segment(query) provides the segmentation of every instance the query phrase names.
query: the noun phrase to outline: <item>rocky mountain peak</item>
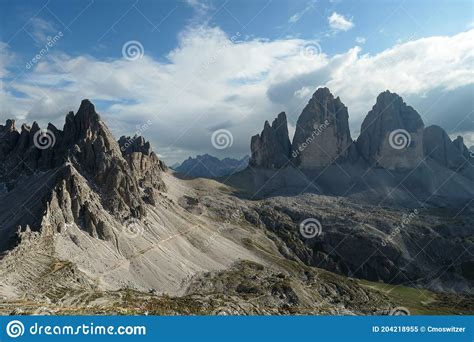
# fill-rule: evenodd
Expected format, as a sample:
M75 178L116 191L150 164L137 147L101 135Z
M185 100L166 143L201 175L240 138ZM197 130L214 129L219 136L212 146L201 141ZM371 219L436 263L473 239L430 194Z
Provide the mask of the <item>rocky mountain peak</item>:
M286 113L282 112L273 121L271 127L268 121L265 121L264 128L260 135L253 136L251 140L251 158L249 163L252 167L273 168L280 168L288 164L288 161L290 157L291 145L289 138Z
M107 127L101 120L99 114L96 112L95 107L89 100L84 99L75 115L71 111L66 117L64 128L65 145L72 146L81 140L92 141L99 139L103 141L103 145L109 150L115 150L113 153L120 154L118 148L115 148L116 143L114 138Z
M7 119L6 122L5 126L1 126L0 124L0 130L4 131L5 132L10 131L8 132L15 131L16 131L15 122L15 120Z
M123 154L119 143L114 138L107 126L102 122L92 103L88 100L83 100L76 114L69 112L62 132L50 123L46 129L42 129L35 121L31 127L23 123L20 134L14 128L14 122L10 119L5 126L0 126L0 182L6 185L9 194L23 191L25 179L35 179L35 175L50 174L51 178L47 182L47 189L38 191L42 198L36 198L37 205L48 205L53 198L57 198L59 209L65 212L73 210L78 226L88 221L91 209L90 202L92 197L96 198L94 212L106 211L120 221L132 218L142 218L145 214L145 203L155 201L159 191L166 190L161 175L167 168L151 150L150 144L141 137L125 138L130 144ZM25 220L20 222L11 221L12 229L16 229L19 224L23 227L27 225L36 229L40 223L25 214ZM71 204L67 198L75 199L74 208L70 208ZM72 172L63 172L67 169Z
M427 127L424 131L423 142L424 152L425 156L435 161L439 164L448 168L454 171L460 171L469 168L469 161L471 161L470 155L468 150L463 143L463 139L460 135L452 142L447 133L440 127L435 125ZM471 171L467 171L463 176L474 179L474 173Z
M343 160L348 157L352 141L349 128L347 107L341 101L339 97L335 98L328 88L323 87L317 90L309 101L298 119L292 146L292 156L295 160L295 164L304 169L311 169L323 167L333 162L337 159Z
M464 158L469 158L470 156L470 154L468 148L465 146L463 137L461 136L457 136L457 137L453 142L454 145Z
M334 101L334 97L329 88L325 87L320 87L314 92L310 101L313 100L318 102L322 102L326 101L326 99L330 98Z
M371 165L382 167L389 169L402 168L412 168L416 167L423 157L423 136L424 124L419 114L411 107L406 104L400 96L387 90L378 95L377 100L371 111L367 115L362 124L361 133L357 141L357 146L360 153L367 162Z

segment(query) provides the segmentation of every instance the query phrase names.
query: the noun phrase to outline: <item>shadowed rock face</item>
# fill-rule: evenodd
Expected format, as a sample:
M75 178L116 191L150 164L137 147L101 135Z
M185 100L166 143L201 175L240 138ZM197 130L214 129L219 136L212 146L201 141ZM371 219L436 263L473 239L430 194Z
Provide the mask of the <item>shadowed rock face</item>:
M249 163L251 167L272 168L279 168L288 165L290 156L291 146L288 131L286 114L283 112L278 115L271 125L266 120L262 134L253 136L251 140L251 158Z
M423 132L424 124L419 114L411 107L405 104L402 98L396 94L386 91L378 95L376 103L363 121L361 129L361 133L357 141L357 148L362 157L371 165L388 169L407 168L405 169L415 168L423 160Z
M464 141L462 136L458 136L453 142L454 145L462 155L465 158L469 158L470 156L470 154L468 148L464 145Z
M347 107L341 101L338 96L336 99L331 93L328 88L319 88L314 94L298 119L296 130L292 146L292 155L296 165L304 169L310 169L322 167L329 165L337 159L343 160L348 157L350 148L352 141L349 128Z
M465 164L466 160L463 154L463 148L464 144L459 145L459 141L456 143L451 141L451 140L447 134L441 127L434 125L428 127L424 130L423 143L425 155L442 165L451 169L457 170ZM462 144L462 137L461 142Z
M123 155L130 154L136 152L142 153L146 155L150 155L152 153L150 143L145 141L144 137L138 136L131 137L127 136L121 136L118 142Z

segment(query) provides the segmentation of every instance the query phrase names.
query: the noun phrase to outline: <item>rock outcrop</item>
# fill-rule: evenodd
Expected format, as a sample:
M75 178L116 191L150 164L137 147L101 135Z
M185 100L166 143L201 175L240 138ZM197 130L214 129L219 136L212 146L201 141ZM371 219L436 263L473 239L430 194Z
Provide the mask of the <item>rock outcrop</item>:
M361 133L357 141L357 147L360 154L371 166L382 167L388 169L409 169L416 168L423 159L423 136L424 124L419 114L411 107L406 104L400 96L387 90L379 95L375 104L362 123Z
M280 168L288 165L291 151L291 144L289 138L286 113L282 112L278 116L273 122L271 126L268 121L265 121L264 128L261 134L253 136L251 140L251 157L249 165L253 167L270 168Z
M331 93L328 88L319 88L314 94L306 106L298 119L292 146L292 157L295 161L295 165L305 169L313 169L327 166L336 160L345 160L349 155L352 142L349 128L347 107L342 103L339 97L335 98Z
M118 141L123 158L126 160L134 177L138 182L139 186L144 189L146 194L145 198L148 203L155 203L157 194L154 190L165 191L166 187L162 179L162 173L168 170L167 166L165 165L151 149L150 143L140 136L128 137L122 136Z
M451 140L447 134L441 127L434 125L427 127L424 131L423 142L424 152L425 156L434 160L440 164L450 169L457 170L463 166L466 162L466 159L463 155L462 148L460 150L459 139L457 143L451 141Z

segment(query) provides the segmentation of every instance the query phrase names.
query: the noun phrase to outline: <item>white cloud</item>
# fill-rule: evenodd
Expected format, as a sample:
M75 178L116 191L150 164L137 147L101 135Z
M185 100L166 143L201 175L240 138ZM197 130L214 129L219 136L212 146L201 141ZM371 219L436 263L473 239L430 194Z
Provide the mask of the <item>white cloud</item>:
M29 24L25 29L33 38L37 44L41 44L46 42L50 36L58 33L58 31L52 22L43 19L39 17L35 17L30 19Z
M289 18L288 21L291 24L295 23L301 20L302 17L309 11L313 9L316 2L317 1L313 0L307 3L304 9L296 13Z
M13 57L12 53L9 50L8 44L5 43L0 41L0 78L6 77L8 72L7 69L7 65L8 65L10 61L12 61Z
M328 21L331 28L337 31L347 31L353 27L354 27L354 23L351 20L336 12L333 12L331 16L328 17Z
M466 133L463 134L464 144L465 144L467 148L474 147L474 132L470 132L466 134ZM457 135L453 136L450 138L453 139L457 138Z
M378 93L388 89L403 96L420 95L435 89L452 90L474 82L474 71L471 66L474 61L474 30L448 37L442 36L420 39L398 45L374 55L363 54L358 46L336 56L319 54L309 58L300 52L311 42L300 39L285 39L273 41L256 39L245 41L233 40L219 28L200 27L187 30L181 35L179 45L167 54L167 62L161 62L146 55L141 59L134 61L119 59L102 61L89 56L72 56L56 53L46 56L29 74L14 81L8 89L0 89L0 119L14 116L22 120L39 120L43 125L49 120L61 125L68 110L77 110L81 98L89 98L97 104L104 119L116 134L133 134L137 126L151 119L152 125L143 135L153 143L155 149L169 162L179 161L190 155L207 152L216 155L241 156L249 151L250 137L262 129L264 120L271 120L284 109L293 123L316 88L325 85L348 106L352 131L357 133L362 119L373 104ZM213 129L226 128L235 136L232 148L220 151L213 149L210 138ZM0 53L0 63L7 52L3 48Z
M201 17L207 14L210 9L211 11L212 7L211 3L207 0L185 0L186 5L187 4L195 10L197 17Z
M358 44L365 44L366 42L366 38L364 37L356 37L355 42Z

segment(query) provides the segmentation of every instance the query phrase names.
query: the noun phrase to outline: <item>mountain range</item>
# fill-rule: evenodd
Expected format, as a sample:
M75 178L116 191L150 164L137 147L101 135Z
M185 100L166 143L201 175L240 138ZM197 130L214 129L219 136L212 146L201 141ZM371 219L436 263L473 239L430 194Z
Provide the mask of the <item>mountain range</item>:
M227 176L237 172L241 171L247 167L249 162L249 156L245 156L241 160L230 158L219 159L208 154L199 155L194 158L190 157L178 166L174 168L182 177L189 178L195 178L199 177L208 178L215 178Z
M353 198L373 204L388 203L409 206L445 205L451 206L467 204L474 196L474 159L464 144L461 135L452 141L444 130L438 126L425 127L421 116L398 95L387 91L378 96L375 104L362 123L361 132L357 140L352 140L349 128L347 107L326 88L318 88L298 118L295 135L291 143L288 134L286 113L280 113L271 125L266 121L262 133L251 138L250 168L227 183L241 188L255 198L261 198L273 195L293 195L308 192Z
M280 113L271 125L265 121L263 132L251 138L251 155L248 167L221 180L177 177L157 156L143 137L122 137L116 140L89 100L83 100L77 112L67 114L62 130L50 124L42 130L37 123L17 129L13 119L0 126L0 302L3 314L392 314L401 308L414 314L472 314L474 275L473 205L474 192L473 159L460 137L452 141L442 128L435 126L425 127L419 114L397 95L387 91L380 94L363 123L360 136L354 141L349 130L347 108L324 87L316 91L299 117L294 138L290 142L285 113Z

